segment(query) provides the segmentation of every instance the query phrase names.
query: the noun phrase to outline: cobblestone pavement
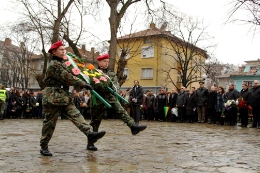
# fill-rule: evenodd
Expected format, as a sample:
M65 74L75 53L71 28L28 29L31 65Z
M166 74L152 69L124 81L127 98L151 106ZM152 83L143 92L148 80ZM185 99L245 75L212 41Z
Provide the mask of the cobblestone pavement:
M170 173L175 172L200 173L204 172L235 173L253 173L260 172L260 139L259 141L260 130L256 129L235 127L233 126L222 126L206 124L197 124L157 122L153 122L141 121L142 124L146 123L148 128L136 136L132 136L128 127L118 120L103 120L101 126L100 130L107 130L106 135L100 140L96 144L99 150L95 152L86 150L87 139L69 120L58 120L57 126L52 139L49 145L49 149L53 153L53 157L45 157L40 155L39 139L41 134L42 120L10 119L0 121L0 173L26 172L39 173L58 173L62 172L67 173L90 173L109 172L113 173L124 172L141 172Z

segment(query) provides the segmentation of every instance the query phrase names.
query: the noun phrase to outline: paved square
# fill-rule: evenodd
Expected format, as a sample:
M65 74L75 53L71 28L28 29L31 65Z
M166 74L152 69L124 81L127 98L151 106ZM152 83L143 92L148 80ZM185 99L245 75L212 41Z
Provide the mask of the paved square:
M260 130L254 129L229 126L223 126L204 124L198 124L158 122L153 122L141 121L141 124L148 124L147 129L136 136L132 136L128 127L119 120L103 120L101 126L100 130L107 130L106 135L95 144L99 150L95 152L86 150L87 138L68 120L58 120L54 135L49 145L49 149L53 153L53 157L45 157L40 155L39 141L41 134L42 120L10 119L0 121L0 173L30 172L35 173L41 172L46 173L58 173L62 172L67 173L104 173L109 172L113 173L126 172L157 172L161 173L184 172L199 173L203 172L244 173L253 173L260 172Z

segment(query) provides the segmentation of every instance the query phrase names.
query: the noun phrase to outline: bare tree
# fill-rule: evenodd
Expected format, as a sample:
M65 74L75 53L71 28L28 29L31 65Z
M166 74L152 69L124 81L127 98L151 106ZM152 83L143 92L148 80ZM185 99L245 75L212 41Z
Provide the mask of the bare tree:
M74 51L77 56L80 56L76 45L77 45L79 39L82 32L82 25L81 25L78 33L78 37L74 38L71 38L71 32L70 27L72 23L69 19L68 13L69 13L73 6L76 8L80 15L81 20L82 22L83 8L83 1L68 0L66 1L59 0L55 1L44 1L38 0L34 1L22 0L15 0L23 5L24 9L19 12L23 14L24 18L20 19L20 25L27 29L27 31L33 34L37 34L40 41L41 49L44 59L44 64L42 72L36 75L36 78L42 90L45 86L43 80L45 76L48 61L50 58L47 53L45 45L59 41L62 37L67 41ZM73 31L75 28L72 28Z
M205 61L209 56L206 50L213 47L213 45L208 43L203 46L203 42L206 42L210 40L210 36L206 33L206 27L203 26L203 22L198 19L194 19L190 17L187 17L184 15L168 23L173 27L173 34L168 33L166 38L170 46L171 47L167 47L162 45L165 50L164 55L171 57L171 62L166 63L164 72L166 75L167 83L171 83L178 89L177 82L181 83L182 85L186 87L193 83L198 81L203 80L201 76L205 73L205 66L204 68ZM178 79L175 78L176 74L178 77Z
M258 0L232 0L229 5L231 5L232 6L229 12L227 22L229 21L232 22L242 22L243 24L247 24L251 25L251 29L252 29L254 33L258 30L258 26L260 25L260 1ZM245 12L246 15L241 16L241 14L239 17L235 15L240 12Z

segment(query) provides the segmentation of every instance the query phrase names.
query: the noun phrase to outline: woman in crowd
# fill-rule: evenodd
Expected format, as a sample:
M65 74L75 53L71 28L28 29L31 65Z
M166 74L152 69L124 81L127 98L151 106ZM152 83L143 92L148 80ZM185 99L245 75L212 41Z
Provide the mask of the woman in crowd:
M26 102L24 97L23 96L23 92L19 92L19 95L16 100L16 109L17 117L19 118L23 118L23 112L25 108L25 102Z
M24 117L27 118L31 118L31 112L29 111L31 111L30 107L31 109L30 100L31 95L29 90L25 90L25 91L24 95L23 95L26 101L25 106L24 113Z
M225 93L224 88L220 86L218 89L216 100L215 111L216 109L216 119L219 123L220 125L224 125L225 116L224 113L225 113L224 110L224 104L226 101Z

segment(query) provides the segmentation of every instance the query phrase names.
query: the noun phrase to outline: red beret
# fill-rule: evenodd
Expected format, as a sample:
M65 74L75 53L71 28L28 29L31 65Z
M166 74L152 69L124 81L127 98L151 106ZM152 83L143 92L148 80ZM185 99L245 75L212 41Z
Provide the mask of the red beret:
M63 45L62 41L58 41L58 42L53 43L49 50L47 51L50 53L52 53L52 50L54 50L61 46L63 46Z
M99 61L105 59L109 59L109 55L107 54L103 54L105 55L98 56L96 60Z

